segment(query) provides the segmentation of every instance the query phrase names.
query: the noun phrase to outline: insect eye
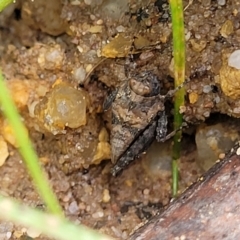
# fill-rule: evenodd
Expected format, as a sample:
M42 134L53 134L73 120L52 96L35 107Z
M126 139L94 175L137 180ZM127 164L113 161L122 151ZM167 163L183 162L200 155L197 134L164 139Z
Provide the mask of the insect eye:
M160 92L160 85L156 76L152 75L153 76L148 76L144 78L131 78L129 81L129 85L131 89L132 90L138 95L140 95L146 97L150 97L158 95Z
M131 78L133 79L130 79L129 83L130 87L137 95L146 96L150 95L151 91L151 90L150 86L143 82L139 81L135 80L137 79Z

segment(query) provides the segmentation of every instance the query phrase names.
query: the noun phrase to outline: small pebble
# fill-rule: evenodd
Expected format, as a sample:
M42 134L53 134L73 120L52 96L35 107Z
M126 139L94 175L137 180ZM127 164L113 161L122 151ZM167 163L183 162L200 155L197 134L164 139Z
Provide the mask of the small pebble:
M78 0L72 0L74 1L70 1L70 4L74 6L80 5L81 2Z
M240 70L240 50L236 50L229 56L228 63L229 66L237 69Z
M222 6L226 5L226 0L217 0L218 5Z
M185 112L186 112L186 106L180 106L179 114L180 112L181 114Z
M207 111L203 113L203 115L206 119L207 118L210 116L210 111Z
M210 6L211 4L211 0L203 0L202 3L203 6Z
M219 155L219 159L224 159L225 155L225 153L220 153Z
M71 202L68 208L68 209L71 214L75 214L78 213L79 208L76 201L72 201L74 202Z
M216 103L219 103L220 101L221 100L219 96L216 96L214 99Z
M100 211L99 212L93 213L92 216L94 218L100 218L104 216L104 213Z
M54 45L56 46L46 48L42 48L40 52L37 60L39 65L42 69L46 69L51 70L61 69L63 64L64 59L64 55L63 50L62 50L60 45Z
M210 85L205 85L203 88L203 92L206 93L208 93L212 91L212 89Z
M108 203L109 202L111 198L109 192L109 190L108 189L104 189L103 192L103 196L102 200L104 203Z
M0 134L0 166L2 166L9 155L8 147L6 142Z
M36 117L39 121L43 123L46 130L51 132L54 134L64 131L64 126L71 128L77 128L86 124L86 96L87 96L85 91L81 89L78 90L71 86L63 83L59 83L52 88L43 99L43 100L38 103L35 108L34 112ZM69 185L65 185L63 190L67 190L69 187Z
M81 53L83 53L83 48L81 46L77 46L78 51Z
M28 229L27 230L27 235L32 238L38 238L40 236L41 232L35 229L30 228Z
M189 30L186 34L185 32L185 40L188 41L189 40L191 36L191 32Z
M23 232L18 230L16 230L15 232L14 230L13 236L16 238L20 238L23 234Z
M189 102L192 104L196 103L198 100L199 95L195 92L191 92L190 94L189 92Z
M87 5L91 5L92 1L93 0L84 0L84 3Z
M143 192L144 195L149 195L150 191L149 189L144 189Z
M129 11L129 7L128 0L123 0L119 1L113 0L109 0L107 1L103 1L103 3L98 10L104 17L108 17L110 19L116 20L120 18L121 17L123 12L127 12ZM84 1L88 1L90 0L86 0Z
M69 201L71 197L68 193L67 195L63 197L63 202L69 202Z
M117 26L116 29L118 32L125 32L125 27L121 25L119 26Z
M180 240L185 240L186 238L186 236L185 235L181 235L180 238Z
M6 234L6 238L9 239L11 238L12 234L12 232L7 232Z
M96 24L98 25L102 25L103 24L103 20L102 19L98 19L100 20L97 20Z
M80 67L74 70L74 77L77 82L81 84L83 84L84 81L86 76L86 71L81 65Z
M226 156L224 153L230 149L234 144L236 140L239 136L234 128L230 125L226 123L220 123L216 124L207 126L203 124L198 127L197 129L195 138L197 147L197 157L196 161L199 166L206 171L212 166L214 165L217 158L222 159ZM239 156L240 154L240 147L239 149Z
M97 57L97 53L96 50L90 50L85 54L84 58L83 58L86 63L92 64L96 64L96 61L98 61ZM99 29L102 29L102 26L95 26L92 28L97 28L95 29L91 29L93 30L92 33L95 31L97 32L102 30Z
M86 208L86 206L82 201L79 205L79 209L81 210L85 210Z
M92 14L90 15L90 19L94 21L95 19L96 21L96 16Z
M238 148L236 152L237 155L240 155L240 148Z
M232 21L228 20L226 21L225 21L221 28L220 33L224 38L227 38L228 37L233 33L234 29Z

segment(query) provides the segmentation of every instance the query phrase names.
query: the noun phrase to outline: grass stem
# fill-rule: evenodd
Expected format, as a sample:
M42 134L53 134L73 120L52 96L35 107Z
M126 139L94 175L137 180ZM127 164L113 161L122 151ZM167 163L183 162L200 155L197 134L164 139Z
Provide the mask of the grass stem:
M0 12L10 4L14 1L12 0L0 0Z
M183 83L185 79L185 39L184 28L183 9L183 5L182 0L170 0L170 5L172 18L173 40L174 69L175 87L176 87ZM180 158L181 140L182 131L178 131L178 132L174 137L172 167L172 174L173 178L172 191L173 197L176 197L178 189L178 167L177 160ZM174 109L174 130L179 129L182 125L182 114L179 113L180 106L184 105L184 100L185 92L183 87L175 94Z
M12 129L18 145L19 147L19 151L22 156L29 173L30 174L37 189L41 197L46 204L49 211L56 214L61 214L61 208L55 195L52 190L44 172L41 167L39 161L38 157L29 138L27 129L22 122L20 116L7 88L6 84L3 78L1 71L0 72L0 102L2 110L8 121Z

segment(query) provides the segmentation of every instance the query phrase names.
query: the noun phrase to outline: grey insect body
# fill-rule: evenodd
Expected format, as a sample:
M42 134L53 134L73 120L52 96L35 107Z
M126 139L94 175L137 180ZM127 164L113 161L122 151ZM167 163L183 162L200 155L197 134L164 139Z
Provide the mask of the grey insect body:
M112 128L111 135L112 161L114 165L111 172L115 176L143 153L151 144L155 138L159 141L164 141L170 137L167 133L167 118L165 114L165 107L164 105L166 97L172 96L175 91L173 91L169 94L165 95L160 95L160 83L156 75L155 75L150 71L145 71L131 77L119 87L118 91L114 93L114 97L112 96L105 101L105 106L110 106L110 102L112 102Z

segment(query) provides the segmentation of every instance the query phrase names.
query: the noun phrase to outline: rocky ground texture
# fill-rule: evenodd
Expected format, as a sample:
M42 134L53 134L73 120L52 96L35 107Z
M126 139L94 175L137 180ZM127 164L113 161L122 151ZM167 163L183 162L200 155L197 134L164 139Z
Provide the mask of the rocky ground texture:
M164 143L154 142L147 153L117 177L111 177L111 148L109 140L111 129L111 111L104 112L102 107L105 97L127 79L128 72L134 71L131 67L132 61L138 66L137 71L149 70L158 76L165 92L173 88L173 62L171 24L171 19L168 2L164 0L124 0L120 1L110 0L50 0L19 0L0 13L0 65L10 90L29 132L44 168L67 216L74 222L83 224L120 239L128 239L129 234L139 225L163 208L171 200L171 141ZM239 137L240 97L240 3L236 0L202 0L184 3L186 50L186 78L191 79L186 85L186 104L180 108L189 127L183 133L182 156L179 161L180 179L180 193L195 180L218 159L223 158L224 154ZM21 200L30 206L44 208L43 203L34 189L17 149L17 145L11 130L6 120L0 115L0 163L1 193ZM0 227L0 239L23 239L26 235L35 239L47 239L41 234L11 223L1 222ZM169 132L171 129L171 121L172 101L165 104L169 117Z

